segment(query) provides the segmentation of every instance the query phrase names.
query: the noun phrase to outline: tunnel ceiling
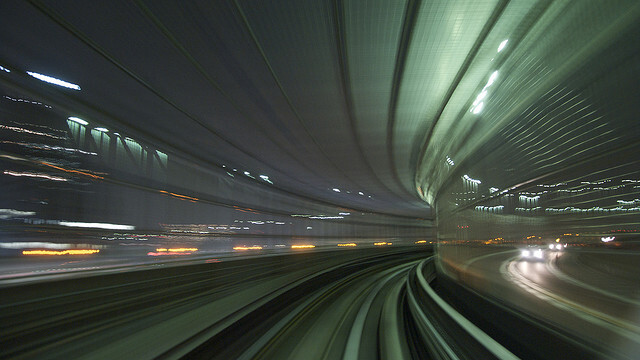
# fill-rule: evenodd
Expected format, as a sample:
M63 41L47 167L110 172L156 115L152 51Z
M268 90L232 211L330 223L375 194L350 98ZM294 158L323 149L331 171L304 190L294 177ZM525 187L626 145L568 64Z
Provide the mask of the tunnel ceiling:
M505 57L538 19L552 7L549 2L513 1L339 1L108 1L63 1L1 2L0 60L5 68L15 69L13 78L3 77L4 84L50 98L65 112L149 141L167 153L184 157L210 167L225 167L267 175L280 190L343 206L405 216L430 217L430 212L416 183L417 164L432 155L426 152L436 139L435 124L451 124L457 113L467 110L500 61L499 45L509 39L504 49ZM80 85L82 91L62 91L25 75L27 70L49 75ZM445 154L435 152L431 161L446 162Z

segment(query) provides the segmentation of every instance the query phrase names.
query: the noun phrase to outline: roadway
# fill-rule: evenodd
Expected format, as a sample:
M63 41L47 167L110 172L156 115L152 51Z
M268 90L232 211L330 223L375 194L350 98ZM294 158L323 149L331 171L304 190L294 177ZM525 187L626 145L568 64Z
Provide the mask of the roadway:
M0 319L3 325L0 340L0 358L34 359L157 358L270 359L452 359L499 358L503 359L564 357L633 359L638 350L638 320L637 279L628 275L639 255L628 252L596 252L572 250L549 254L541 262L522 259L516 249L487 252L466 259L463 265L468 276L466 282L477 287L458 288L436 273L429 246L372 247L341 249L312 249L219 254L215 256L165 257L152 263L121 264L91 269L13 276L1 280ZM621 281L607 281L620 272ZM42 266L65 259L45 260ZM483 283L485 293L476 290Z
M517 309L530 319L549 329L553 328L557 335L569 341L579 341L581 346L588 348L600 358L635 358L640 351L640 279L636 276L640 270L640 252L627 250L567 248L561 251L553 251L546 249L543 259L523 258L519 249L507 248L497 251L494 247L492 251L477 252L476 256L466 256L460 263L460 278L469 288L485 297L492 298L498 303Z

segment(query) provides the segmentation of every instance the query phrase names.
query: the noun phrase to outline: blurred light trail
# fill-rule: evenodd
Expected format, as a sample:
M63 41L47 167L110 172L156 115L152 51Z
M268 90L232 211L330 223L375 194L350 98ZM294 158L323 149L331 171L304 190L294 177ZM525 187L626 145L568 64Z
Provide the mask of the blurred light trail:
M80 86L79 85L68 82L49 76L34 72L28 71L27 72L28 74L33 77L42 81L63 87L68 88L75 90L81 90Z
M58 224L62 226L72 227L87 228L94 228L114 230L135 230L135 226L129 225L114 224L106 223L100 223L78 222L60 221Z
M292 245L291 248L294 249L302 249L315 248L315 245Z
M256 245L248 247L246 246L239 246L233 247L233 250L259 250L263 249L262 246L254 246Z
M54 181L61 181L65 182L69 180L68 179L51 175L39 173L23 172L18 172L7 170L6 169L3 173L6 175L14 176L19 177L26 177L39 178L46 179Z
M89 249L76 249L74 250L65 250L61 251L47 250L26 250L21 253L24 255L51 255L55 256L64 255L84 255L95 254L101 251L96 249L95 250Z

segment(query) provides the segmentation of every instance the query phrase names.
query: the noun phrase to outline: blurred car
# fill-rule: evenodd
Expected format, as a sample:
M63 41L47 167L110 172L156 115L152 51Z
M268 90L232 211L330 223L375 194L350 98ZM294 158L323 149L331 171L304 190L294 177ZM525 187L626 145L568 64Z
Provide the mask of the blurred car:
M545 254L545 252L543 248L538 246L529 246L526 248L521 250L520 256L521 260L530 261L540 261L544 260Z

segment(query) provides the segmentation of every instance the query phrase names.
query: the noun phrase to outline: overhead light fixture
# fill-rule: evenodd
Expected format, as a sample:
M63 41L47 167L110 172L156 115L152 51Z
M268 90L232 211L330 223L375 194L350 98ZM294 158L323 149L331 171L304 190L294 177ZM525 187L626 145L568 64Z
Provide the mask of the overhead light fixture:
M481 182L480 180L474 179L465 174L465 175L462 177L466 180L476 184L480 184Z
M259 175L260 178L266 182L269 182L267 183L273 184L273 183L269 178L268 176L264 175Z
M484 105L484 102L480 102L473 110L473 114L477 114L481 112Z
M93 129L100 132L104 132L105 133L109 131L108 129L102 127L98 127Z
M484 88L486 89L486 88L490 86L494 83L498 76L498 72L497 70L493 72Z
M341 191L337 188L336 188L331 189L335 192L339 192Z
M477 97L473 104L473 106L475 106L479 103L486 97L487 93L486 89L485 91L484 89Z
M45 82L71 89L76 90L81 90L80 86L75 84L71 83L49 76L38 73L27 71L28 74L33 77Z
M88 122L80 118L76 117L70 117L67 119L71 121L83 125L88 125Z
M497 51L500 52L506 47L508 40L509 39L502 41L499 46Z
M4 71L8 73L12 72L8 69L2 66L0 66L0 70Z

